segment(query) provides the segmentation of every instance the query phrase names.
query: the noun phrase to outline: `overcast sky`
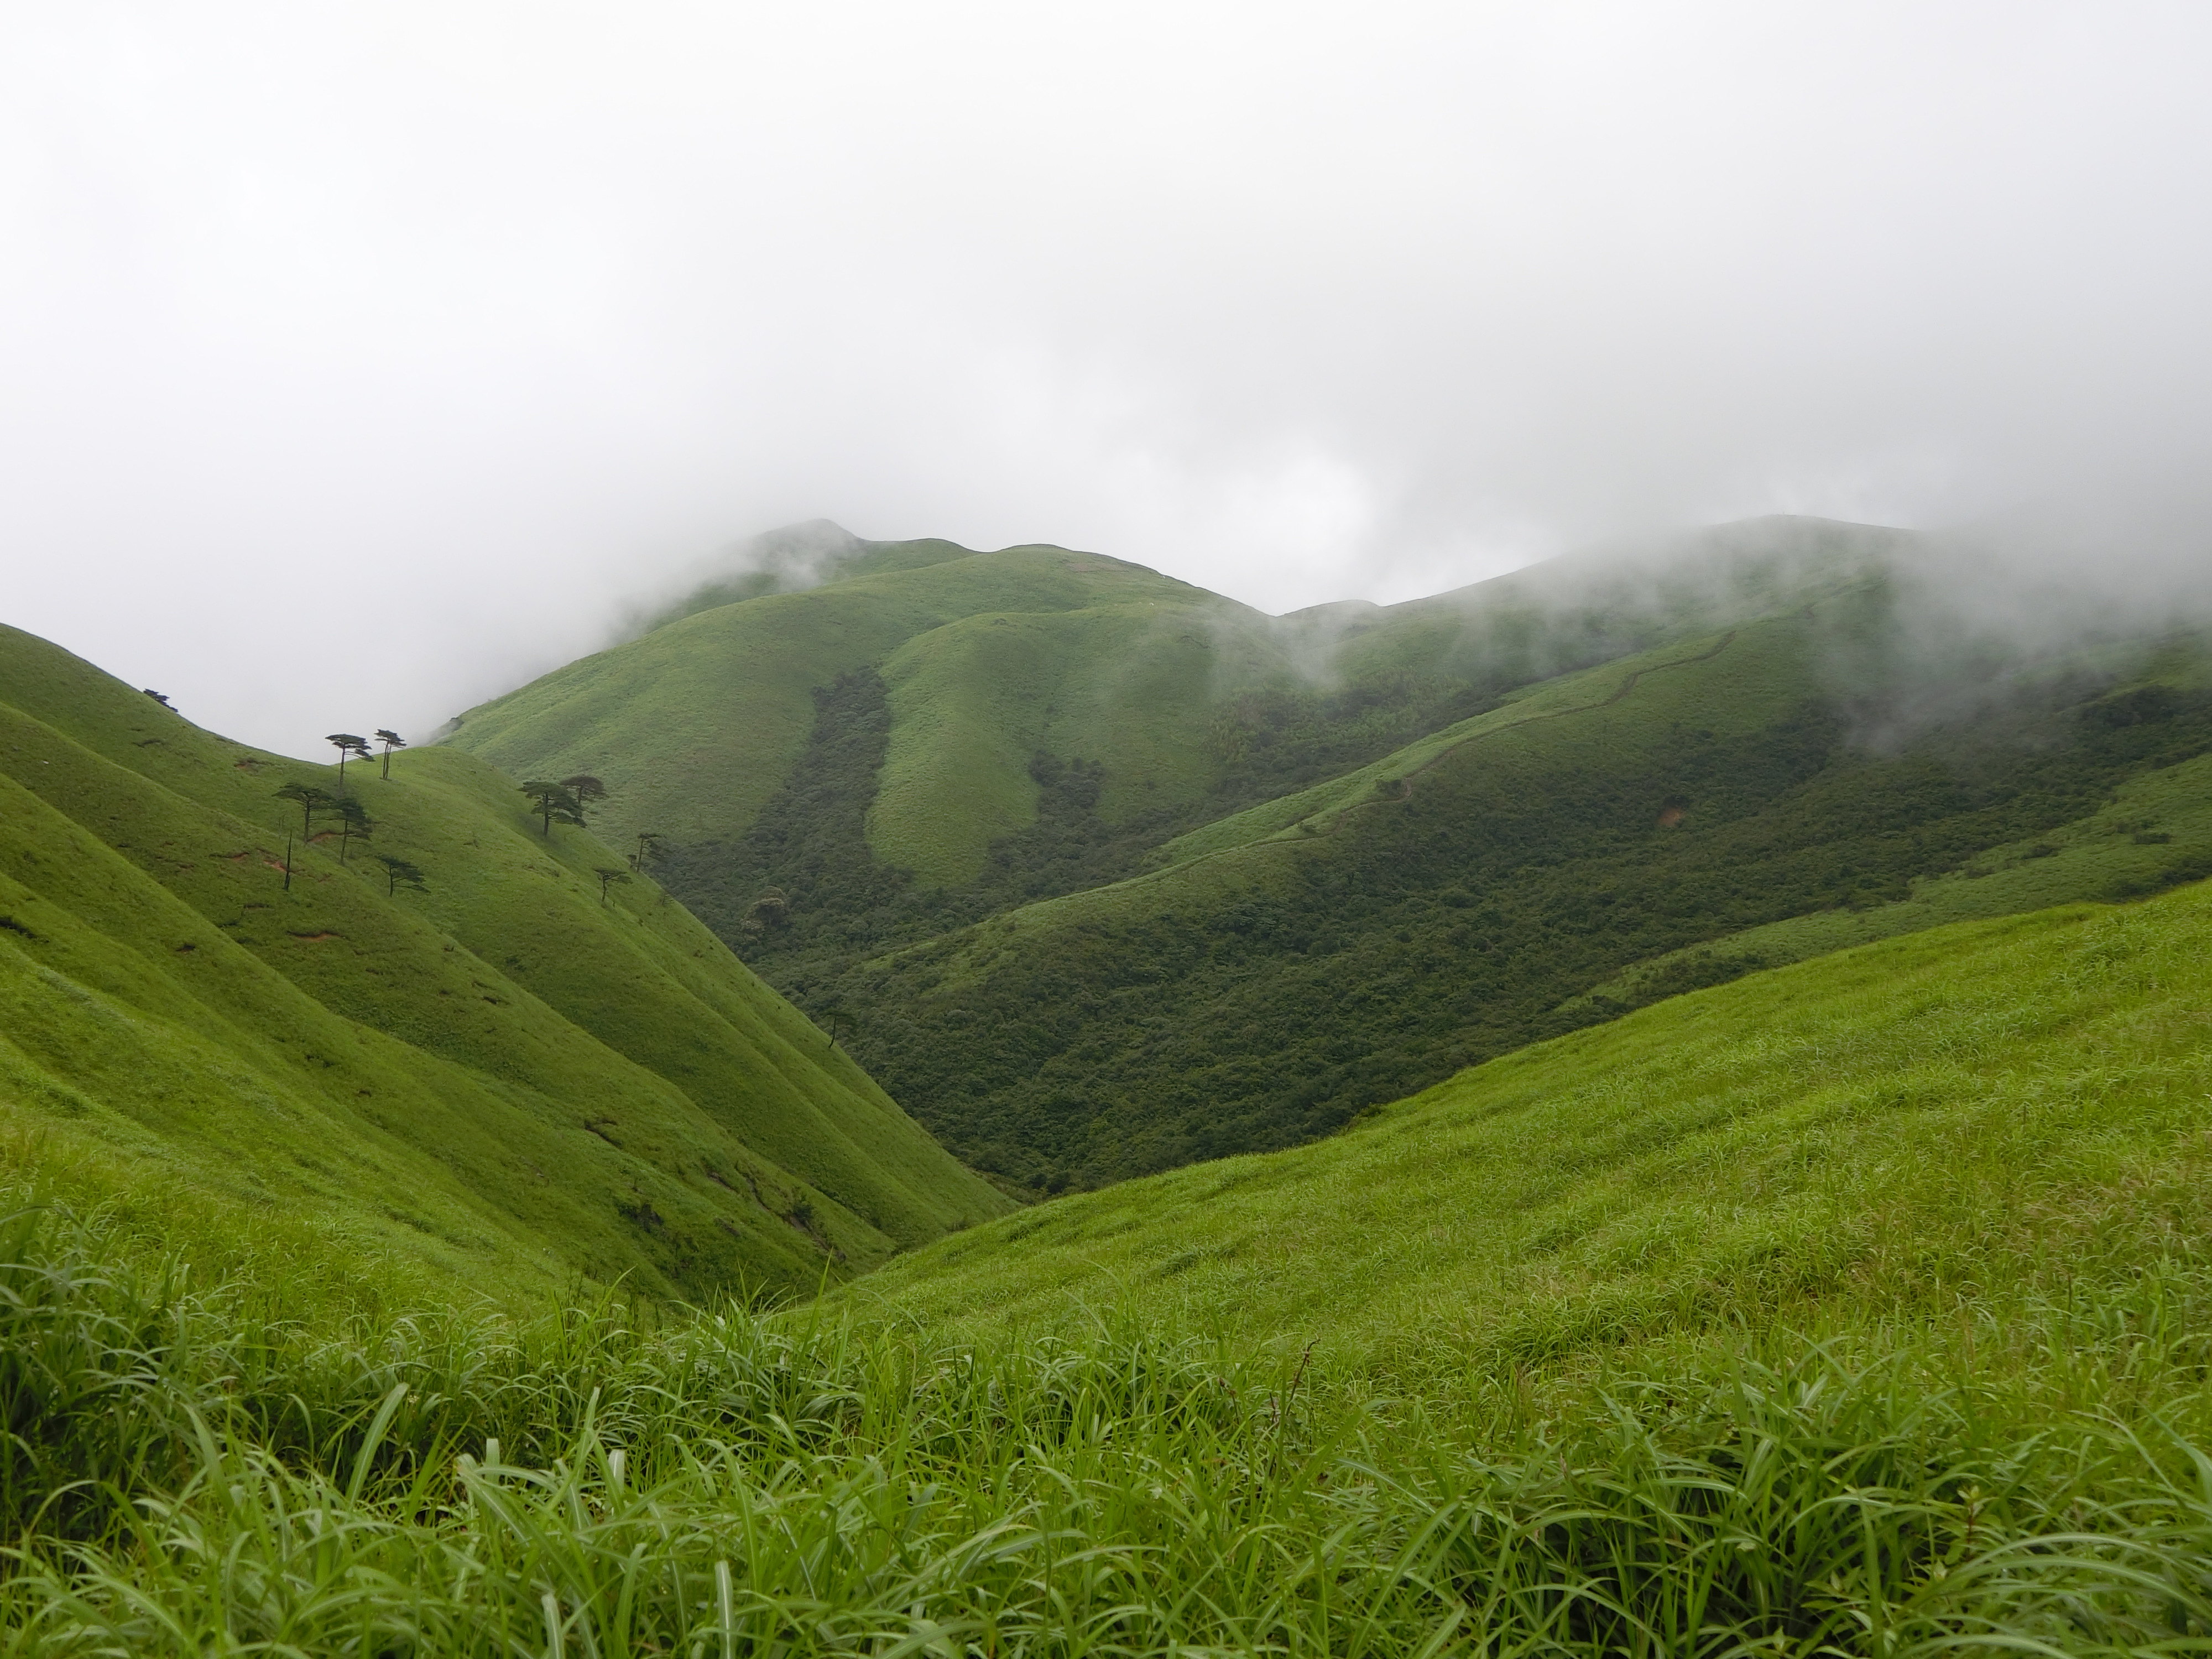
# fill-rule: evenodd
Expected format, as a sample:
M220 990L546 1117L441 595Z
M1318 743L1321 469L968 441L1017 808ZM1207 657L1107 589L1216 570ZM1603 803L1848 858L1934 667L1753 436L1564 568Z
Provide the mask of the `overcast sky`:
M2086 520L2192 489L2212 428L2212 13L2202 3L1267 4L783 4L0 1L0 619L50 636L231 735L302 753L333 728L416 730L599 644L626 605L665 593L734 538L819 514L871 538L941 534L978 547L1048 539L1135 559L1275 611L1338 597L1407 598L1618 532L1785 509L1925 526L2006 513Z

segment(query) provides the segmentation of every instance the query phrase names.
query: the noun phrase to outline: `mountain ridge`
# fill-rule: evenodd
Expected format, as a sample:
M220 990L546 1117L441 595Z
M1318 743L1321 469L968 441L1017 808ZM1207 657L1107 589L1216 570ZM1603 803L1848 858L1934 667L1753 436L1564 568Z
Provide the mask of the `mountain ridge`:
M1927 907L1914 896L1986 854L2089 823L2130 777L2185 762L2211 741L2203 643L2183 641L2165 669L2148 638L2035 650L1924 625L1942 611L1928 543L1896 529L1784 518L1752 520L1654 544L1601 549L1393 607L1346 602L1273 619L1144 572L1058 550L1011 549L719 606L666 630L655 696L683 699L719 669L686 653L750 630L765 644L794 618L817 633L899 594L910 618L950 617L889 643L845 628L842 657L787 656L789 758L780 782L756 777L744 828L661 848L669 887L784 991L851 1026L855 1051L896 1097L971 1163L1037 1191L1306 1139L1474 1060L1646 1000L1646 989L1741 972L1779 940L1829 938L1811 915L1882 912L1887 926L2030 902L2009 880ZM2106 896L2107 876L2062 858L2033 902ZM1104 572L1093 592L1038 586L1040 559ZM2143 723L2099 700L2129 684L2166 701ZM2118 861L2152 887L2190 864L2130 851ZM560 735L539 682L539 712L509 732L517 742ZM702 733L752 718L691 697Z

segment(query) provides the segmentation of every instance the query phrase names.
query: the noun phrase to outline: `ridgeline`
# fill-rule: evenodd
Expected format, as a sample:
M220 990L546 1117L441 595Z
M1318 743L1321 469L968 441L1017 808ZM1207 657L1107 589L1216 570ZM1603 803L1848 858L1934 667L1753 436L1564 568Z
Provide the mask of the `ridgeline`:
M1926 550L1901 532L1807 520L1756 520L1656 550L1572 558L1405 606L1339 605L1274 619L1132 565L1045 547L975 555L945 544L823 543L799 588L714 587L639 639L561 671L466 716L450 741L520 769L590 767L627 780L629 824L657 832L660 879L769 981L837 1027L890 1095L967 1162L1034 1194L1091 1187L1206 1158L1302 1143L1485 1058L1756 967L1938 921L2153 890L2212 871L2212 778L2190 763L2212 749L2212 659L2195 635L2150 635L2033 652L1992 638L1935 638L1913 568Z

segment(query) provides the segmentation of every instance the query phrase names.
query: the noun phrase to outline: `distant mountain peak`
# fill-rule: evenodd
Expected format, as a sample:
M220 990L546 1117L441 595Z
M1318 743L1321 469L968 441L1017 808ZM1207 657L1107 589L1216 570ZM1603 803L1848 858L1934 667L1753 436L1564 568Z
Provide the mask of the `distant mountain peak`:
M860 538L830 520L817 517L763 532L739 544L741 550L751 556L757 566L813 564L857 556L866 545Z
M830 520L818 517L767 531L730 544L709 563L710 574L675 601L637 613L623 631L629 638L651 632L698 612L770 593L802 591L831 580L865 555L870 545Z

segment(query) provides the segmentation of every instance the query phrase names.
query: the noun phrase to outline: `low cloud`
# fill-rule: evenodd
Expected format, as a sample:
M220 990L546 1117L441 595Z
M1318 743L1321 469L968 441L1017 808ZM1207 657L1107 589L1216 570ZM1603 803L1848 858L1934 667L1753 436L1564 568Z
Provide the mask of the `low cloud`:
M89 1L10 21L0 106L0 614L165 691L203 722L300 753L334 726L429 728L459 708L602 644L622 617L668 599L737 537L820 516L878 538L936 533L981 548L1048 539L1150 564L1267 611L1441 591L1563 550L1764 513L1815 514L1954 534L1985 551L1984 611L2022 628L2088 606L2146 617L2194 592L2208 518L2188 489L2212 435L2212 227L2190 208L2212 187L2211 21L2199 8L1876 4L1820 12L1753 5L1280 9L975 5L734 10L678 3L131 4Z

